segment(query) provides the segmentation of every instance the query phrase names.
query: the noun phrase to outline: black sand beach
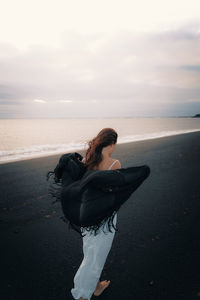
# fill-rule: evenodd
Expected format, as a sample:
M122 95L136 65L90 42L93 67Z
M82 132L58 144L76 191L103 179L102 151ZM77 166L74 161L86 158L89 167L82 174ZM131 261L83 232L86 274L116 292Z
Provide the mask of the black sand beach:
M151 169L151 174L143 184L121 208L118 214L117 231L113 243L100 280L111 280L111 284L98 299L94 295L92 299L157 300L189 300L200 296L200 132L195 132L162 138L118 145L112 157L120 160L122 167L135 166L145 164L149 165ZM46 172L54 169L61 154L58 155L3 164L0 165L0 217L1 239L0 244L1 262L0 267L1 273L0 300L63 300L73 299L70 291L73 286L73 278L83 258L81 237L74 230L69 230L67 224L60 218L63 214L59 203L51 204L53 200L47 194Z

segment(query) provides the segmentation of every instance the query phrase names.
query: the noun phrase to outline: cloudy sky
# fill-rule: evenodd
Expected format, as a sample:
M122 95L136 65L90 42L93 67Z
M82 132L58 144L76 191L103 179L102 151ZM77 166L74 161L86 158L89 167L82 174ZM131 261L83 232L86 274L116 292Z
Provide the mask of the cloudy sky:
M0 0L0 118L29 118L92 117L170 116L186 116L200 113L200 0L191 0L153 0L149 1L117 0L10 0L4 1Z

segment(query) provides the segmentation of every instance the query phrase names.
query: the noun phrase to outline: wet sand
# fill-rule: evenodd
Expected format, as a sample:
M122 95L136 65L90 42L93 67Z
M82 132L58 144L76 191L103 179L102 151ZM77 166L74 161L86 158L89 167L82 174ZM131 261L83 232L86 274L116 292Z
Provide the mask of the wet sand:
M151 169L151 174L143 184L121 208L118 214L117 228L112 247L102 273L101 280L111 280L111 284L98 299L168 300L191 299L200 293L200 147L200 132L195 132L168 137L117 145L113 158L119 159L123 167L135 166L145 164L149 165ZM62 214L60 203L52 204L53 199L48 196L46 176L47 171L54 169L61 154L53 156L45 157L8 163L0 165L0 226L1 241L0 245L1 261L0 265L1 273L0 300L65 300L72 299L70 291L73 286L73 278L83 258L81 237L61 220ZM76 151L83 155L83 151ZM97 299L94 295L92 299Z

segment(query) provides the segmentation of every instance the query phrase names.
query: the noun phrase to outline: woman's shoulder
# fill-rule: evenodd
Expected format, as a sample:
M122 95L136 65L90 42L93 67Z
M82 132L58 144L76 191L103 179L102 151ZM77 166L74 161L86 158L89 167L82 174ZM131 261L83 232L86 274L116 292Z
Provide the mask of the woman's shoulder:
M111 158L106 161L101 162L103 163L103 169L104 169L108 170L106 169L112 170L116 169L121 168L121 165L119 160L117 159Z
M121 168L121 164L119 160L117 159L112 159L111 165L113 166L111 168L112 170L115 169Z
M101 164L99 164L97 169L100 170L107 170L109 168L113 170L114 169L116 169L121 168L121 164L119 160L117 159L111 158L108 160L104 160L99 163ZM85 156L82 160L83 164L85 161ZM109 167L112 166L111 168Z

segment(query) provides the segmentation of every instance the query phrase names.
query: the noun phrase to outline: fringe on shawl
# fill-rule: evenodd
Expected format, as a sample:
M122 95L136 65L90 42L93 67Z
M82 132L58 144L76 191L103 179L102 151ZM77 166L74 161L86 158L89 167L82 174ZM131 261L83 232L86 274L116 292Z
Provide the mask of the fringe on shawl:
M91 226L78 226L70 222L64 215L60 217L64 222L68 224L68 229L72 229L79 233L81 237L83 237L87 234L84 234L86 230L87 231L90 232L96 236L97 235L100 228L103 230L104 234L108 234L108 232L105 232L104 230L106 223L108 226L108 228L109 232L114 232L110 229L115 229L113 230L118 231L118 229L113 222L114 217L116 213L116 211L114 211L111 216L109 216L103 219L103 220L96 224Z
M105 226L107 224L109 232L114 232L110 229L115 229L113 230L118 231L118 229L113 222L113 220L115 216L121 205L114 210L116 211L108 211L106 217L102 220L98 222L94 225L88 226L77 226L77 225L70 222L64 215L60 217L64 222L68 224L68 229L72 229L79 233L83 238L86 235L82 234L86 231L90 232L96 236L98 233L100 227L101 227L105 235L108 232L104 232ZM53 171L49 171L46 175L48 181L52 175L54 175L53 182L51 182L48 188L48 194L54 198L56 199L51 203L54 204L57 202L61 202L61 193L62 187L61 178L57 178L55 172Z

